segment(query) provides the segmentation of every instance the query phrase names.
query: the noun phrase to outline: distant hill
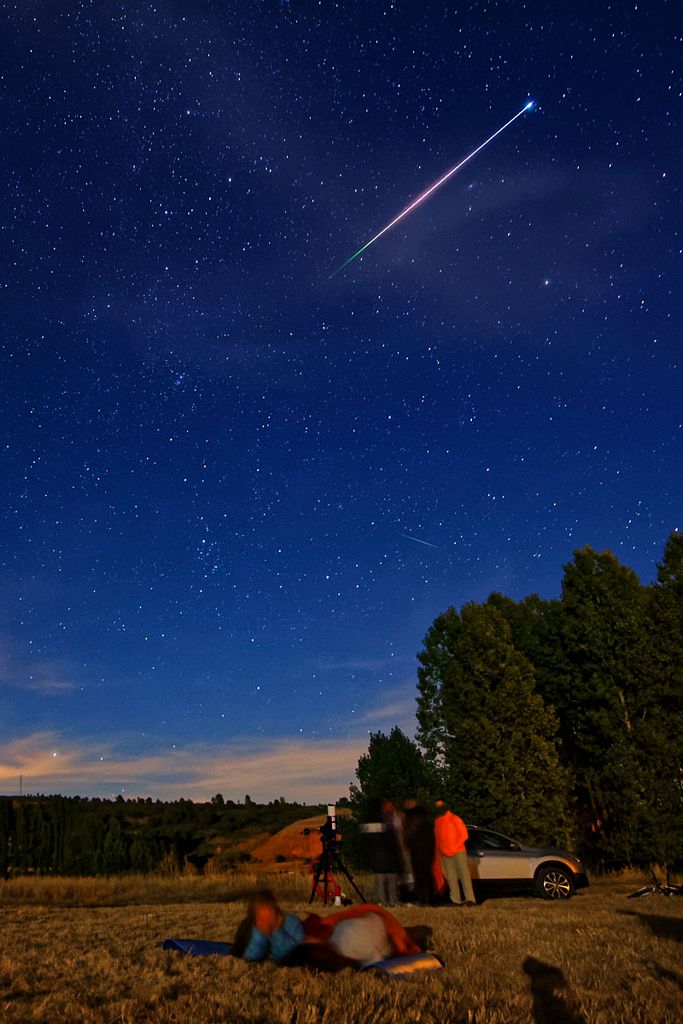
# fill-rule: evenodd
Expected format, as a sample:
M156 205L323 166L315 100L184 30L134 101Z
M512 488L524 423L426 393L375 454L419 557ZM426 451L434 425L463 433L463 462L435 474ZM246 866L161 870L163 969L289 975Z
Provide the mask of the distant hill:
M190 867L202 872L209 864L221 870L258 858L259 863L274 863L277 858L306 859L315 845L315 836L307 840L300 834L305 827L316 828L325 821L325 805L290 804L281 799L266 805L225 801L219 794L207 804L185 800L167 803L150 799L108 800L54 796L0 797L0 877L35 873L72 876L108 875L135 872L177 871ZM289 836L268 847L269 840L284 831Z
M274 835L266 837L260 842L255 843L251 849L251 866L255 866L254 862L271 870L281 866L285 869L291 868L292 862L307 862L318 858L321 851L321 837L319 829L326 822L326 814L319 814L314 816L297 820L286 826ZM338 809L337 816L342 819L350 814L349 809ZM309 835L304 834L304 830L309 830Z

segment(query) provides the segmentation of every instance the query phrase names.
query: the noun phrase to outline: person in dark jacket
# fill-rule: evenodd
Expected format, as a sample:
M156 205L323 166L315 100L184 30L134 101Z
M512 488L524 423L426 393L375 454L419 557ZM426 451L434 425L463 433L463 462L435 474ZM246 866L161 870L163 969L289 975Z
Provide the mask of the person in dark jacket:
M386 906L394 906L398 901L398 879L402 866L398 842L388 813L384 813L381 800L371 801L365 823L360 825L360 831L364 839L366 857L374 878L374 903Z
M404 805L405 829L404 833L410 855L414 878L414 888L415 900L422 905L430 905L434 900L433 875L432 868L435 854L433 821L427 810L413 798L407 798Z

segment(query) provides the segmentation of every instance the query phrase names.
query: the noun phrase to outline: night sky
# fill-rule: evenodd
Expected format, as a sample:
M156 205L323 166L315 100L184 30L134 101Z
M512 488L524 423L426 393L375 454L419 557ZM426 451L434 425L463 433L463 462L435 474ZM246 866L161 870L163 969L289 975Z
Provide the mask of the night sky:
M680 347L680 75L677 4L282 2L18 0L2 4L1 78L2 505L0 509L0 791L125 796L331 800L345 794L370 731L415 728L416 654L436 614L490 594L558 596L564 565L577 547L608 548L650 583L669 533L680 525L683 483ZM335 270L419 194L525 106L536 103L419 207L338 274Z

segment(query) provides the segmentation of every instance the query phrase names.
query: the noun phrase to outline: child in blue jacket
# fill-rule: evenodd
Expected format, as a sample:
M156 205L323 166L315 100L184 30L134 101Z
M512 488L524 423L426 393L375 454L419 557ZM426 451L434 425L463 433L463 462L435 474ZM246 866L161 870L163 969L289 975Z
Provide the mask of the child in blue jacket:
M291 959L293 955L303 941L304 933L302 922L295 915L283 913L273 894L268 890L263 890L254 894L249 901L247 908L247 916L240 926L233 948L233 953L248 961L272 960L278 963L284 963Z

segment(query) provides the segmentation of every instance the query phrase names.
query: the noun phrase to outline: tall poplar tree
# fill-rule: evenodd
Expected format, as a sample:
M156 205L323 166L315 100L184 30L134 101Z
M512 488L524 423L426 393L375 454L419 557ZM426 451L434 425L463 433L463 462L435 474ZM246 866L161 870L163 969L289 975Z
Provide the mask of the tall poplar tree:
M638 862L648 813L647 797L638 754L636 726L649 683L645 593L635 573L608 551L599 553L588 547L575 551L573 561L565 566L561 600L556 623L555 670L552 676L544 675L544 696L556 709L560 719L564 753L574 773L579 828L584 853L604 867L617 867Z
M442 722L434 729L440 743L441 771L447 794L453 800L460 813L474 823L492 826L535 842L567 841L571 832L571 818L568 812L569 773L560 764L556 742L557 720L535 689L533 665L512 644L510 628L502 612L492 605L465 604L455 625L453 609L449 609L449 657L444 644L429 646L430 634L419 660L431 687L422 689L418 703L423 722L440 713ZM437 698L430 709L425 705L435 692Z
M448 667L456 657L461 629L460 617L452 606L434 620L424 640L424 649L418 653L418 692L416 717L418 722L417 740L425 755L425 763L431 775L434 787L438 789L444 781L446 733L443 709L442 692L444 676Z
M680 869L683 865L683 534L675 532L668 538L654 585L649 588L647 606L648 668L645 692L648 699L643 701L636 721L637 743L643 783L646 791L649 814L643 837L643 854L648 860Z

